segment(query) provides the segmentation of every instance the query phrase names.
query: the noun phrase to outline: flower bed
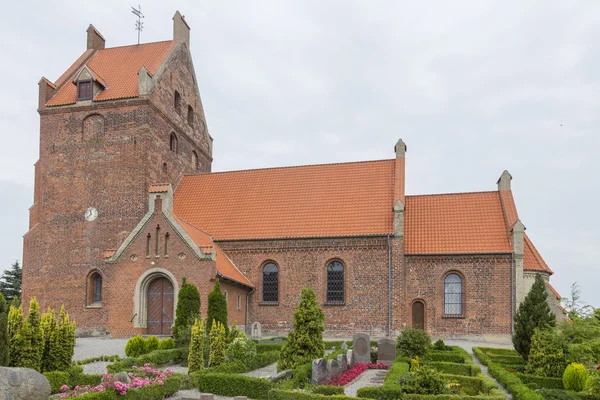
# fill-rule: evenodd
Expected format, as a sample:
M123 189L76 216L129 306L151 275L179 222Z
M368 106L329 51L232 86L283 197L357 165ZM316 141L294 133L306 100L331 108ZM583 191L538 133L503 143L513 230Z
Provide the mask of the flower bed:
M121 379L121 376L116 375L104 374L102 380L101 384L94 386L89 385L81 386L76 386L71 390L68 385L63 385L60 389L61 393L53 395L52 398L63 398L76 397L92 393L113 391L122 396L125 396L129 390L142 388L146 386L154 385L163 386L165 380L169 378L174 372L168 368L166 371L154 370L148 362L143 367L131 366L134 371L127 374L130 383L122 382L116 379Z
M376 364L372 363L364 364L366 363L356 363L354 367L348 370L336 378L333 379L328 382L327 385L340 386L344 386L348 384L355 379L361 374L365 371L369 369L388 369L388 366L381 362Z

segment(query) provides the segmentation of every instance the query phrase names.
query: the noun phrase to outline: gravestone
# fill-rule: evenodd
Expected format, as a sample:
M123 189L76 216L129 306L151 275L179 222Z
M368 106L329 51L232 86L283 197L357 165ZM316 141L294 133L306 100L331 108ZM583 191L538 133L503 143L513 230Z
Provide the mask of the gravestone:
M339 364L337 360L328 360L327 364L327 368L330 379L334 379L340 376L341 374L341 370Z
M51 393L51 388L47 378L40 373L31 369L23 368L16 368L0 367L0 400L47 400Z
M346 354L341 354L339 355L338 355L337 359L340 369L342 373L346 372L348 369L348 362Z
M389 366L393 363L396 358L396 344L394 340L390 339L380 339L378 342L378 362L381 362Z
M346 342L344 341L341 347L341 350L348 350L348 346Z
M314 385L319 385L328 383L330 381L330 377L328 369L326 359L320 358L312 361L312 370L311 383Z
M260 339L262 338L261 325L258 321L256 321L252 323L251 328L251 338L254 339Z
M365 333L356 333L353 337L353 350L355 354L356 362L361 363L370 363L370 337Z
M353 350L349 349L346 353L347 361L348 365L348 369L352 369L355 366L356 362L356 358Z

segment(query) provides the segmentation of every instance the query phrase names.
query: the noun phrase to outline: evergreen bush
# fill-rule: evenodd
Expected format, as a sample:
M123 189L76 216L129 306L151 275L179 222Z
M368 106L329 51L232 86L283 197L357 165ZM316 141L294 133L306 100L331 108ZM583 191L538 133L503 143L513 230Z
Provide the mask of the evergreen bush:
M534 333L535 329L543 329L549 327L554 327L556 324L556 319L547 302L547 295L545 282L541 275L537 273L533 286L523 301L519 306L518 310L514 317L515 328L515 332L512 339L514 347L524 360L528 360L531 346L531 340Z
M23 324L24 318L22 309L22 305L18 304L18 299L14 298L9 309L8 318L9 353L9 365L12 367L16 367L20 366L21 358L21 353L25 346L24 338L21 334L21 328Z
M289 333L287 341L282 348L277 368L280 370L293 369L303 364L312 363L313 360L324 356L324 344L322 336L324 329L324 314L316 300L316 294L312 288L303 288L302 291L300 302L294 313L294 327L293 331Z
M137 357L144 354L149 353L146 349L146 342L140 334L136 336L131 338L127 342L125 349L125 354L129 357Z
M59 317L57 345L60 350L60 354L57 358L57 370L67 370L71 365L75 344L75 333L76 325L75 321L70 321L69 316L66 312L63 304L60 310Z
M438 339L433 345L433 349L439 351L450 351L451 349L450 347L445 345L444 341L442 339Z
M225 328L223 324L219 321L213 321L212 327L210 333L210 344L209 367L215 367L221 365L226 359L227 353L227 349L225 341L226 337Z
M176 316L172 332L176 343L180 346L185 346L189 345L191 334L191 328L196 318L200 318L200 308L201 304L199 291L195 285L187 282L185 276L182 281L182 285L178 295L178 300L176 310Z
M204 341L205 333L204 324L201 319L196 319L192 327L191 332L191 339L189 348L188 363L189 374L195 372L204 370Z
M320 394L328 396L337 395L344 395L344 388L340 386L326 385L318 385L320 386L316 386L312 389L312 393L316 394Z
M233 362L238 361L246 365L251 365L253 362L257 354L256 349L256 343L250 339L243 337L236 337L233 341L227 348L227 353L229 361Z
M9 346L8 321L8 306L4 296L0 292L0 366L9 366Z
M225 328L226 335L228 335L228 322L227 301L224 294L221 291L219 279L217 278L213 289L208 296L208 306L206 328L208 332L212 332L212 327L213 321L219 321Z
M174 339L169 337L169 338L164 339L159 341L159 350L168 350L172 349L176 347L176 343L175 343Z
M29 313L27 318L21 326L20 333L24 342L24 346L21 350L20 368L21 367L33 369L37 371L41 371L41 364L43 349L43 341L41 325L41 318L39 310L39 305L35 297L30 300Z
M411 362L410 373L400 378L400 383L405 393L409 393L431 395L438 395L446 392L446 384L444 378L435 370L425 365L421 365L419 361L419 357L415 357Z
M588 374L586 369L583 364L576 363L572 363L567 366L564 372L563 377L563 384L565 389L574 391L578 392L584 389L588 378Z
M229 329L229 334L228 332L226 342L229 346L236 338L245 338L246 336L244 332L240 331L237 325L237 321L234 320L233 323Z
M158 349L160 344L159 339L155 336L150 336L145 339L145 353L148 353Z
M526 373L547 377L554 377L558 378L562 377L567 364L566 345L551 329L536 329L532 337L529 357L526 369Z
M49 308L46 313L42 314L41 323L43 342L42 360L41 365L42 372L48 372L57 370L60 366L60 357L62 350L59 346L59 333L55 310Z
M422 358L426 356L431 345L431 339L425 331L406 327L398 337L396 346L399 353L410 358L420 357Z

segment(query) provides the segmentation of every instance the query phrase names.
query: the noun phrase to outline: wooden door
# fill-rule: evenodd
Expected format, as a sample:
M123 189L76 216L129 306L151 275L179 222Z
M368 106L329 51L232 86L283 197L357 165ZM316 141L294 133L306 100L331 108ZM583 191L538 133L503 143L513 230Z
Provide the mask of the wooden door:
M424 318L424 306L423 302L419 301L415 301L412 306L412 329L418 329L423 330L425 329Z
M167 278L157 278L150 283L147 294L147 334L158 335L170 335L173 321L174 307L174 292L172 283Z

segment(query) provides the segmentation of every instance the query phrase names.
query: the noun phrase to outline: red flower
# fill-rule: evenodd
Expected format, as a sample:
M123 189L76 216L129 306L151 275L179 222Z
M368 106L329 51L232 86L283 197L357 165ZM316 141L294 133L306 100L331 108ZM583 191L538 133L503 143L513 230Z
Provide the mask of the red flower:
M356 363L355 366L338 377L333 379L328 382L329 385L344 386L356 379L358 376L368 369L387 369L387 366L381 362L376 364L370 363L366 364L360 363Z
M600 371L600 364L596 369Z

